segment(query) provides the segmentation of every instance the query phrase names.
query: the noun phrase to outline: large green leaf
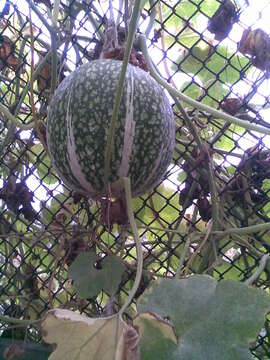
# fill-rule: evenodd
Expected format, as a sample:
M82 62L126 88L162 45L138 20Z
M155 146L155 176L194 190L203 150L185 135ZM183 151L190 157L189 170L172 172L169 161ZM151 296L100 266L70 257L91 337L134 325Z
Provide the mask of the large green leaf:
M211 48L203 42L200 42L190 50L188 55L186 50L182 52L177 61L181 70L187 73L196 74L204 83L212 79L216 79L228 84L232 84L238 81L241 75L241 71L248 63L248 58L238 55L236 55L225 46L219 46L213 54ZM173 64L173 70L179 69Z
M197 0L181 0L175 9L175 12L172 13L171 8L165 4L162 5L162 14L164 21L166 31L164 33L165 42L167 47L175 45L175 38L177 39L177 43L187 48L190 48L197 43L200 39L201 26L203 22L213 15L219 6L221 4L216 0L203 0L205 1ZM187 21L192 27L186 27ZM196 28L196 31L192 30Z
M112 256L108 256L103 260L101 264L101 268L95 265L97 261L96 254L89 252L78 254L75 260L71 265L68 271L68 277L74 280L74 285L79 295L83 298L90 298L96 296L102 290L106 291L112 295L116 293L120 284L122 275L126 269L123 265L116 257Z
M171 31L173 27L174 28L179 29L179 26L187 26L182 23L186 20L191 20L193 24L197 24L204 15L211 16L215 13L220 4L217 0L203 0L205 1L197 0L181 0L175 9L176 11L172 13L171 8L164 4L163 3L162 10L162 14L164 19L168 17L166 20L166 25Z
M248 349L250 342L254 340L263 326L265 314L270 310L270 298L262 290L246 286L245 284L236 281L226 280L217 283L215 279L205 275L196 275L188 278L173 280L166 279L158 281L141 296L138 307L139 312L153 312L163 317L167 317L174 324L176 333L180 340L177 350L173 349L167 360L192 360L251 360L252 356Z

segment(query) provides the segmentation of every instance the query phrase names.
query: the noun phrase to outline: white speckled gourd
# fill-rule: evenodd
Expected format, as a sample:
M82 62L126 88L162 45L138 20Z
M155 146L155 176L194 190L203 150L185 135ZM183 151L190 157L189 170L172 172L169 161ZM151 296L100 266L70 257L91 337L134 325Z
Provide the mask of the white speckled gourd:
M114 60L96 60L83 65L64 79L56 90L49 106L47 124L47 140L52 162L63 181L72 189L94 198L106 195L104 179L105 149L111 121L112 111L121 70L122 62ZM126 76L117 122L110 168L109 183L112 184L122 177L130 177L132 194L134 196L147 192L159 182L171 161L175 140L175 130L173 114L170 104L162 88L149 74L139 68L129 64L127 69ZM117 191L111 194L117 196Z

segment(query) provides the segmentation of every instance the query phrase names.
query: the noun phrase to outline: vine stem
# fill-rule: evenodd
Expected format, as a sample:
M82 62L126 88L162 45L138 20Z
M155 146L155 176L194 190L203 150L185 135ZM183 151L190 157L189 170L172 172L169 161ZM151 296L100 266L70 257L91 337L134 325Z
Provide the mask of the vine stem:
M6 106L0 102L0 112L2 112L6 119L12 122L12 125L17 127L23 130L29 130L33 128L34 126L34 121L29 122L31 123L25 124L21 123L16 117L16 116L19 112L22 104L30 88L30 81L29 81L24 88L24 89L17 104L15 112L15 116L11 114L7 106ZM42 70L46 64L48 60L51 55L51 51L49 51L42 60L35 70L33 74L33 81L37 79L37 77ZM1 146L1 148L0 152L2 152L3 146Z
M126 203L128 216L130 224L133 234L136 245L137 259L137 268L135 280L132 288L127 299L119 311L119 315L122 316L126 309L129 305L134 297L140 284L141 279L143 270L143 256L142 247L139 236L132 208L131 189L130 182L129 178L124 177L122 180L125 192Z
M38 118L37 113L35 108L34 93L34 82L33 78L34 70L34 39L33 30L32 19L31 8L29 5L29 10L30 30L30 36L31 54L30 75L30 98L29 96L34 123L35 131L36 129L39 139L48 155L48 151L46 143L44 138L40 130L38 122Z
M211 198L212 209L211 213L212 213L213 230L218 230L219 226L218 216L219 212L219 206L217 188L215 180L215 175L213 169L213 162L206 145L202 140L199 135L196 127L186 112L184 108L178 98L175 94L171 94L174 100L176 105L180 111L189 129L202 153L207 153L208 158L206 161L206 168L209 187ZM217 257L216 245L213 238L211 236L211 248L213 249L215 258ZM173 240L174 234L171 234L170 241L169 245L171 245L171 241ZM153 65L153 71L159 76L156 71ZM211 251L210 247L208 251L209 255ZM148 56L149 62L151 62L149 55ZM148 54L147 48L145 50Z
M270 260L270 259L269 255L266 254L262 256L260 263L255 273L246 280L245 283L247 285L252 285L254 281L256 281L264 270L268 260Z
M191 267L193 263L195 258L202 249L203 247L206 243L209 238L210 235L212 230L213 223L209 221L205 235L198 247L197 247L195 251L190 258L186 266L185 273L185 275L187 275L190 267Z
M261 224L260 224L248 226L249 227L233 228L222 231L213 231L213 234L219 235L219 236L223 237L227 235L235 234L239 235L252 234L257 232L270 230L270 222L265 223Z
M133 43L134 39L140 12L140 6L141 2L140 0L136 0L134 6L131 19L129 26L127 42L125 50L124 57L120 74L120 77L117 89L112 113L112 117L108 135L108 138L105 150L104 180L105 186L107 188L110 172L110 167L111 157L114 141L116 125L120 104L122 94L125 80L126 72Z
M17 119L9 110L7 106L0 102L0 111L4 116L7 120L11 121L15 126L23 130L29 130L33 128L33 122L32 122L28 124L24 124Z
M149 5L151 10L150 11L150 17L149 22L145 31L145 34L147 38L150 34L154 24L156 16L156 11L155 7L156 5L154 0L149 0ZM143 3L142 6L142 10L144 6L144 4Z
M270 134L270 129L262 126L253 124L248 121L245 121L215 109L207 105L197 101L191 98L179 91L175 89L164 80L155 70L150 58L147 50L146 39L144 35L139 35L139 42L141 50L142 51L149 66L151 74L155 80L167 90L171 95L171 96L175 96L181 99L181 100L198 109L209 113L217 118L225 120L227 122L232 123L249 130L253 130L265 134Z
M182 267L184 263L186 255L187 255L191 242L192 237L190 236L188 236L186 241L185 244L183 251L180 258L178 266L176 272L175 276L176 278L180 278L181 277Z
M39 320L30 320L18 319L16 318L3 315L0 314L0 321L7 323L11 323L17 325L26 326L26 327L35 323L39 323L41 321Z
M54 3L53 9L52 12L52 19L55 27L56 26L57 28L57 23L59 14L60 6L60 0L55 0Z
M57 60L58 62L57 55L57 34L58 30L57 21L59 13L60 0L55 0L52 12L51 19L53 26L50 25L44 17L39 11L37 7L33 4L32 0L30 0L29 6L30 4L30 6L42 22L49 32L50 33L51 41L51 92L50 90L51 96L52 96L55 90L57 83Z
M206 146L202 140L198 132L196 127L186 112L180 101L175 93L171 93L172 98L173 98L176 105L180 111L183 117L185 122L189 129L202 153L205 152L208 154L207 165L206 169L208 174L208 180L211 197L212 207L212 212L213 230L218 230L218 218L219 208L217 188L215 181L214 182L215 176L213 169L213 162L209 154L208 150ZM144 42L142 51L143 50L145 57L150 69L152 75L154 78L154 74L159 78L161 78L152 62L147 49L145 38L143 35L143 40ZM165 60L165 68L167 75L169 75L168 68ZM175 91L175 85L172 81L173 86L169 87ZM215 251L215 244L212 240L212 245ZM162 16L160 8L160 17L162 23ZM142 37L138 40L141 41ZM173 234L171 238L173 239Z
M36 68L33 74L33 81L35 81L42 70L47 63L49 59L52 55L52 51L50 49L47 53ZM30 88L30 81L29 81L24 88L21 95L17 106L15 112L15 114L18 114L20 110L22 104ZM33 123L32 124L33 126Z
M32 9L36 14L39 18L40 20L44 25L46 27L50 34L54 32L54 30L52 26L48 23L46 19L43 15L35 5L32 0L28 0L29 2L29 4Z
M57 64L58 60L57 53L57 48L56 31L51 33L51 52L52 50L51 57L51 86L50 93L51 97L53 95L57 85Z

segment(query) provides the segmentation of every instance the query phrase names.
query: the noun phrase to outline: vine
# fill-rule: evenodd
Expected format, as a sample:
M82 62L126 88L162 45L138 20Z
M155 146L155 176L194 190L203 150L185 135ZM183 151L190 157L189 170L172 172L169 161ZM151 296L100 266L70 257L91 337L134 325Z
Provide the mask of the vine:
M111 157L114 141L116 123L120 106L121 97L124 85L126 72L133 43L135 36L136 30L141 8L141 0L136 0L134 6L129 26L127 42L126 44L123 62L120 75L119 82L116 93L112 113L112 117L109 130L107 143L106 145L105 154L104 177L105 186L109 185L108 184L110 169L110 165Z

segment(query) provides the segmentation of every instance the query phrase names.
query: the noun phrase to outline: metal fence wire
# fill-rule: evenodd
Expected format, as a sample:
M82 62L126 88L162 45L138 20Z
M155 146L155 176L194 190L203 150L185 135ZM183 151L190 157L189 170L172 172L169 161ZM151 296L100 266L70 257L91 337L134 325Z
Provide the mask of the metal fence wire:
M59 307L75 310L90 316L105 314L108 294L103 292L88 300L79 297L67 275L67 270L79 253L92 250L101 258L114 253L121 258L126 269L114 301L115 310L123 303L134 280L136 271L136 257L135 244L127 225L122 225L116 208L111 222L119 222L109 227L102 214L101 204L68 189L60 180L46 152L46 119L52 79L52 48L57 49L57 85L79 65L99 57L106 26L112 15L108 1L74 0L60 0L59 5L57 38L53 34L54 2L49 0L21 1L0 1L0 101L9 112L0 109L0 230L1 314L19 318L39 319L49 308ZM205 152L199 147L188 127L179 107L171 99L176 121L176 142L173 161L161 183L150 192L133 200L133 207L143 246L144 268L143 278L135 299L143 292L154 276L174 277L184 248L189 247L180 270L184 273L209 273L217 279L233 279L244 281L258 269L262 255L270 251L270 238L268 230L242 235L236 231L218 239L214 244L199 235L208 228L213 215L219 218L221 228L239 228L269 222L270 210L270 149L269 135L246 129L217 118L208 112L197 110L186 102L182 104L193 123L197 133L206 145ZM268 18L270 11L270 1L173 0L161 1L151 0L145 3L137 30L146 34L149 52L158 71L172 86L202 103L251 123L270 129L269 115L270 31ZM15 328L2 324L1 337L6 338L40 340L40 333L35 327ZM256 359L270 358L270 329L266 320L265 328L251 348ZM124 1L119 0L112 3L115 22L118 26L119 38L125 37L125 27L128 17ZM269 291L270 281L270 268L268 263L256 282L256 286ZM213 176L219 208L218 214L214 214L209 183L209 168ZM45 66L39 70L42 60Z

